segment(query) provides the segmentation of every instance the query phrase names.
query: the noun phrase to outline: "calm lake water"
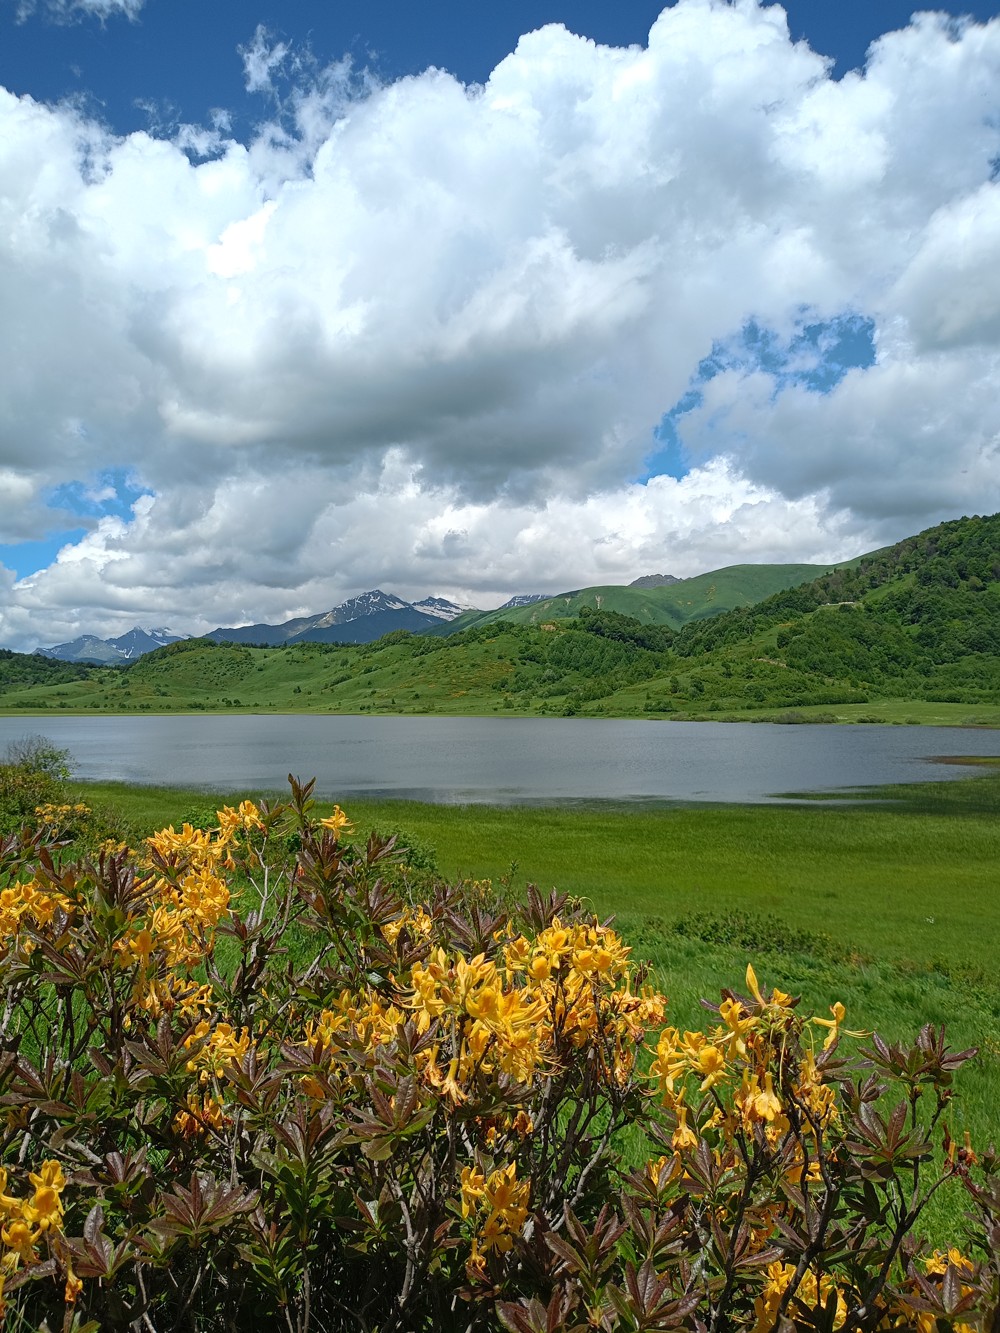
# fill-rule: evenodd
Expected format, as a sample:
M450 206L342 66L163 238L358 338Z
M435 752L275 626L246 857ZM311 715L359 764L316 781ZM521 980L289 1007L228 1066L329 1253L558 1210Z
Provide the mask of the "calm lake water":
M293 716L101 716L97 717L0 718L0 754L9 740L36 732L71 751L76 778L224 790L280 790L289 771L304 779L317 776L317 793L343 800L358 795L415 799L439 803L552 803L601 799L677 802L765 802L789 793L836 793L859 786L968 777L974 769L932 762L948 755L1000 756L1000 730L864 725L799 725L696 723L620 720Z

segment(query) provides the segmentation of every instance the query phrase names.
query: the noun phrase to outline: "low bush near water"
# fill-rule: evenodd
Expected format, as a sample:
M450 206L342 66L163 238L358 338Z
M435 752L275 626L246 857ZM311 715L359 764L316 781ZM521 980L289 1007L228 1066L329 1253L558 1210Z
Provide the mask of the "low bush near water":
M126 1330L400 1330L747 1330L995 1329L998 1325L998 1180L993 1156L953 1142L947 1130L954 1072L973 1052L952 1053L929 1027L907 1046L847 1031L842 1005L813 1017L747 969L745 994L726 990L701 1031L680 1033L617 933L566 899L529 890L520 905L476 882L451 886L407 873L392 838L355 846L343 812L316 819L309 788L293 783L289 803L223 809L212 826L161 830L136 850L118 846L78 861L64 827L80 810L50 806L29 830L0 841L0 1291L5 1329ZM924 1207L939 1189L961 1190L971 1214L966 1235L933 1252L920 1238Z
M0 767L0 834L19 828L26 819L30 819L40 805L56 803L60 798L63 782L69 773L68 752L55 747L43 736L27 735L8 742Z

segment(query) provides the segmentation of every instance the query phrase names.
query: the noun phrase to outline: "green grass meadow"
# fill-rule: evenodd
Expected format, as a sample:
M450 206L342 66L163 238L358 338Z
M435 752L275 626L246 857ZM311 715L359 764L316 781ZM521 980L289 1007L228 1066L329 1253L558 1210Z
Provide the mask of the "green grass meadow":
M661 967L666 988L693 1022L692 990L716 995L720 985L739 983L749 957L746 941L766 957L772 981L786 988L794 979L812 1002L846 999L843 987L851 987L863 1009L854 1016L856 1024L903 1032L919 1022L959 1018L993 994L1000 915L997 868L1000 863L1000 777L986 771L958 782L915 784L868 795L849 805L802 804L755 806L484 806L353 800L347 806L361 836L371 828L402 831L405 840L432 851L442 875L500 879L503 875L584 897L602 917L613 913L635 949ZM112 805L142 829L177 821L219 799L185 790L76 783L78 798ZM976 1038L963 1021L963 1041Z
M594 803L554 806L435 805L404 801L351 800L348 811L359 830L397 828L433 849L442 874L498 878L516 864L516 878L586 897L602 915L676 918L699 912L750 911L778 916L791 928L832 934L850 951L925 965L941 959L987 969L994 963L1000 902L994 900L1000 838L1000 777L988 771L958 782L912 784L865 794L849 804L681 805ZM182 819L187 811L211 805L222 798L192 791L111 783L71 784L80 798L116 806L129 821L144 828Z
M950 1123L953 1134L968 1129L979 1148L1000 1136L1000 976L995 965L1000 926L1000 775L985 765L962 781L916 784L859 794L857 803L654 807L613 805L499 807L354 800L346 804L360 838L372 828L398 832L420 862L432 858L444 877L511 878L516 887L531 882L585 898L602 917L612 915L637 956L653 964L655 983L670 997L669 1020L681 1027L705 1024L701 998L717 1000L722 986L741 987L751 960L761 981L802 996L804 1007L823 1014L836 999L848 1006L847 1026L911 1040L924 1023L946 1024L953 1048L979 1047L980 1057L962 1071ZM74 783L74 799L111 807L134 828L152 829L216 807L221 797L189 790ZM930 1225L944 1235L963 1205L956 1193L936 1204Z

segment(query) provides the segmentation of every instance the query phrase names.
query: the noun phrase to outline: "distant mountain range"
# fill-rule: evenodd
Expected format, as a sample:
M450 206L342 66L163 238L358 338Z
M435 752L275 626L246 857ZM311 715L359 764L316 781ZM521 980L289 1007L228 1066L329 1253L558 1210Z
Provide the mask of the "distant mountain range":
M301 617L276 625L262 623L232 628L220 627L203 636L218 641L273 646L288 643L313 642L371 642L394 630L425 631L437 627L474 608L459 605L444 598L428 597L416 603L409 603L391 594L375 589L348 600L328 611L311 617ZM93 635L83 635L72 641L37 650L41 655L63 661L107 665L124 665L157 648L190 636L179 636L164 628L145 630L138 626L116 638L102 639ZM527 603L513 598L511 605Z
M124 634L115 638L103 639L93 635L84 635L68 642L37 650L40 655L62 661L106 665L128 663L155 649L189 636L175 635L167 628L154 628L145 630L137 626Z
M446 624L426 631L434 635L449 635L469 628L507 621L524 625L538 625L578 617L583 608L625 614L650 625L663 624L677 630L692 620L706 618L755 601L828 572L831 566L804 564L730 566L682 580L668 575L645 576L630 585L609 585L589 587L546 596L531 595L512 599L504 606L491 611L467 611Z
M277 625L262 623L234 628L218 628L203 636L218 641L270 646L308 642L333 642L356 643L372 642L395 630L425 631L450 621L469 609L443 598L427 597L416 603L409 603L394 595L375 589L348 600L329 611L310 617L299 617Z
M277 624L264 623L216 628L202 637L212 640L256 646L278 646L310 642L369 643L400 629L417 634L448 635L476 625L508 619L529 625L576 616L582 607L618 611L652 624L667 624L676 629L689 620L747 604L823 572L827 567L808 565L736 566L683 580L664 574L643 575L627 586L617 585L581 589L556 594L520 593L490 612L432 595L412 603L380 589L372 589L317 615L299 617ZM181 638L165 628L145 630L137 627L117 638L101 639L91 634L38 651L45 656L67 662L106 665L123 665Z
M516 595L512 597L500 607L496 610L501 611L519 608L531 605L540 601L546 600L552 594L536 594L526 594Z

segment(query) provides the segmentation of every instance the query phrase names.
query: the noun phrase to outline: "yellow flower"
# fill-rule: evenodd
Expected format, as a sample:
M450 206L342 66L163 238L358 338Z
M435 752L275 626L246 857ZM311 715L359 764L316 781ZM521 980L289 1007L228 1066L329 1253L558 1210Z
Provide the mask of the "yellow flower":
M770 1122L782 1114L781 1103L772 1086L772 1074L767 1071L763 1090L758 1091L753 1100L753 1113L758 1119Z
M719 1012L728 1034L732 1054L744 1059L747 1052L746 1038L756 1025L756 1019L746 1011L738 1001L731 999L725 999L720 1006Z
M38 1238L39 1232L34 1232L26 1221L20 1218L12 1221L0 1230L0 1238L10 1251L24 1264L31 1264L36 1262L38 1257L34 1245Z
M455 1105L467 1100L467 1095L459 1085L457 1078L459 1071L459 1060L456 1056L449 1061L447 1072L442 1075L439 1067L435 1061L430 1061L426 1067L425 1072L429 1082Z
M970 1260L966 1257L956 1247L950 1247L946 1253L936 1249L933 1254L923 1261L926 1274L940 1276L946 1272L949 1264L958 1269L964 1269L968 1272L973 1272L973 1266Z
M669 1102L675 1081L690 1070L701 1077L700 1091L708 1091L726 1076L726 1065L724 1052L701 1032L687 1031L681 1040L676 1029L668 1028L662 1032L657 1046L656 1057L651 1067L651 1076L659 1080L662 1092Z
M144 970L148 970L150 965L150 959L154 946L153 936L149 928L143 927L136 930L131 931L115 943L115 950L119 956L118 961L124 966L129 966L134 963L138 963Z
M531 957L532 947L529 941L522 935L506 944L504 953L506 969L510 972L526 971Z
M60 1164L54 1160L48 1160L43 1165L40 1173L29 1173L29 1180L35 1187L32 1199L23 1206L23 1216L27 1222L36 1226L42 1231L61 1226L63 1212L60 1195L66 1183Z
M477 1241L473 1239L471 1247L470 1256L465 1265L466 1274L470 1282L484 1281L486 1277L486 1266L485 1259Z
M766 1000L762 994L752 965L748 964L746 976L747 985L754 999L764 1008L775 1007L780 1009L788 1006L792 997L776 988L772 990L770 1000Z
M553 960L551 956L541 952L536 952L532 957L528 966L528 970L532 978L537 981L545 981L549 979L553 970Z
M466 1218L477 1208L479 1200L483 1199L485 1188L485 1176L478 1168L467 1166L462 1168L460 1179L462 1217Z
M833 1088L824 1084L820 1073L817 1068L813 1053L807 1050L800 1066L798 1085L795 1090L797 1095L803 1100L815 1116L820 1117L838 1118L835 1092Z
M512 1248L513 1239L501 1216L496 1213L491 1213L483 1224L479 1237L485 1253L494 1250L500 1253L506 1253Z
M165 862L198 866L213 865L219 860L220 850L215 844L210 831L194 828L186 822L178 833L172 824L147 838L147 843Z
M795 1274L795 1266L776 1262L769 1265L766 1270L767 1277L761 1294L755 1301L756 1322L751 1333L771 1333L777 1323L779 1305ZM796 1289L793 1301L808 1309L815 1307L817 1303L827 1305L831 1293L836 1293L836 1311L832 1326L837 1329L842 1327L846 1319L848 1307L841 1290L829 1276L823 1274L818 1281L815 1272L807 1270Z
M247 831L264 827L258 809L253 802L244 800L237 809L227 806L217 812L220 842L228 842L237 830Z
M677 1151L697 1148L698 1138L694 1131L687 1125L688 1108L682 1104L676 1108L678 1124L671 1138L671 1146Z
M82 1281L74 1271L71 1261L67 1260L66 1267L66 1281L64 1291L64 1303L69 1304L74 1304L83 1287Z
M829 1049L839 1037L839 1030L846 1013L845 1006L839 1001L831 1006L832 1019L825 1019L815 1016L812 1021L816 1024L830 1029L829 1034L824 1042L824 1050Z
M795 1271L793 1266L775 1262L767 1266L766 1272L767 1276L761 1295L755 1299L755 1309L756 1321L752 1333L771 1333L777 1321L778 1309L783 1295Z
M10 1217L19 1215L21 1207L21 1200L5 1193L8 1181L8 1175L5 1168L0 1167L0 1214Z
M405 929L409 932L411 936L426 937L430 935L433 927L433 918L421 907L414 911L408 908L403 910L398 918L384 924L381 928L383 936L391 946L395 946L400 933Z
M678 1033L676 1028L668 1027L662 1031L657 1043L656 1054L650 1068L650 1076L658 1082L661 1094L669 1100L672 1096L675 1082L686 1068L686 1063L678 1054L677 1045Z
M189 1095L186 1106L174 1117L174 1128L186 1138L193 1138L205 1135L211 1129L218 1132L227 1125L232 1123L231 1118L225 1115L223 1102L215 1096L207 1095L201 1100L195 1095Z
M339 838L341 832L353 832L353 825L339 805L335 805L331 815L320 820L320 826L333 832L334 836Z
M230 1024L224 1022L218 1023L213 1030L208 1019L202 1019L184 1041L185 1050L203 1043L187 1063L188 1072L199 1072L200 1083L206 1084L212 1076L221 1078L228 1063L241 1061L248 1051L250 1042L248 1029L244 1027L238 1036Z
M178 1015L190 1019L211 1011L214 1006L214 999L211 985L207 983L196 985L187 982L176 976L171 975L168 980L172 993L176 999Z
M482 1232L485 1248L510 1249L510 1239L503 1243L505 1233L521 1231L527 1218L527 1204L530 1193L530 1181L518 1182L516 1174L516 1164L512 1162L492 1173L487 1179L483 1190L484 1200L492 1211Z
M522 1109L517 1112L511 1127L515 1133L522 1137L532 1134L534 1130L534 1125L530 1116Z
M647 1161L646 1166L646 1173L651 1183L659 1189L661 1178L665 1170L672 1167L675 1158L669 1158L662 1155L656 1159Z
M705 1077L700 1086L700 1091L708 1091L725 1076L725 1058L723 1054L716 1046L710 1044L705 1046L698 1052L697 1059L698 1071L704 1073Z
M52 921L58 910L70 915L73 910L73 903L62 894L48 892L33 879L23 883L16 883L0 891L0 944L12 942L17 939L23 924L45 926ZM30 953L35 947L35 941L27 940L20 946Z

